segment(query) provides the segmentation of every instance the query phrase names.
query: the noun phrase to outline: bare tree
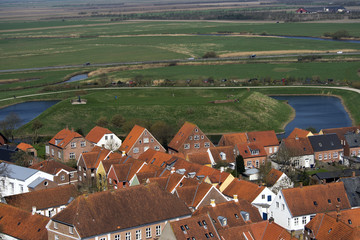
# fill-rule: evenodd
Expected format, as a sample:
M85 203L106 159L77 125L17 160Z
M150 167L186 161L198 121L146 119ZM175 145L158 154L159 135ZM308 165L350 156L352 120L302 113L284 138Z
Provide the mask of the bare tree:
M10 113L10 114L6 116L4 120L0 121L0 127L1 131L4 135L6 138L11 139L9 138L13 139L13 134L14 130L20 126L21 120L19 116L15 113Z
M33 143L36 143L38 136L38 130L43 127L43 123L40 120L36 119L32 124L32 129L34 132Z
M105 146L105 148L109 150L114 152L114 151L118 150L120 146L114 139L109 139L111 140L107 140Z

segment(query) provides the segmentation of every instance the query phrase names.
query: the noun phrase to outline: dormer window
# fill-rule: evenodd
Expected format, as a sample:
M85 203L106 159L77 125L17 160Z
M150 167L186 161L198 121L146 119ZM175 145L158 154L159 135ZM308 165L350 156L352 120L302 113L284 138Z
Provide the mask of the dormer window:
M328 199L328 203L331 204L331 199Z
M242 217L245 222L250 220L250 216L248 212L242 211L240 213Z
M322 143L319 143L319 146L322 147Z
M336 201L341 202L341 199L339 198L336 199L338 200Z
M195 128L195 132L198 132L198 130L199 129Z
M351 224L352 224L352 223L351 219L348 219L348 223Z
M189 136L189 140L192 140L192 136Z
M220 153L221 160L226 160L226 154L223 152Z
M316 207L318 205L316 201L313 202Z

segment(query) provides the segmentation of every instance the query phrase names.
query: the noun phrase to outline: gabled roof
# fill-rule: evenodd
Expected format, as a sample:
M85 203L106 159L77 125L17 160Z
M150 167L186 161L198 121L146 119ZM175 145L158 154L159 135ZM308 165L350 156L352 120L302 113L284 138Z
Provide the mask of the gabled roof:
M48 236L46 228L47 223L49 222L49 218L38 214L32 215L32 213L12 206L0 203L0 220L1 232L5 234L13 237L18 239L37 240L47 240Z
M175 189L175 187L179 186L180 183L184 177L184 175L179 174L175 172L166 177L161 177L149 178L149 182L157 182L160 187L166 191L170 192L172 193Z
M305 130L298 128L294 128L294 129L289 135L286 139L302 138L306 138L306 137L314 135L310 132L312 131Z
M238 202L233 201L229 201L222 203L217 203L214 207L210 205L201 207L193 213L193 216L198 216L196 215L208 213L211 218L215 220L214 224L217 230L230 227L239 226L256 222L259 222L263 220L259 213L259 210L250 203L243 199L239 199ZM227 226L222 226L218 219L219 216L227 218ZM249 213L249 220L244 219L241 214L242 211Z
M1 162L0 164L0 168L6 167L6 171L1 173L0 175L2 176L6 176L10 178L15 179L22 181L24 181L38 172L38 170L36 170L28 168L15 165L6 163L5 162Z
M98 126L95 126L94 128L90 130L90 131L86 136L86 137L84 138L93 143L98 143L105 134L112 134L112 133L109 129Z
M18 143L17 148L23 151L27 151L27 149L35 148L31 145L26 143L24 143L23 142L19 144Z
M360 147L360 134L358 133L346 133L345 135L345 139L350 148L359 147Z
M264 221L241 226L232 227L228 229L222 229L218 231L223 240L250 240L248 239L257 240L273 239L280 240L294 240L298 238L292 238L290 233L279 225L274 222Z
M273 168L269 171L269 172L266 177L266 183L271 186L273 186L279 179L284 173L280 171Z
M161 167L165 167L167 163L168 164L174 160L171 159L174 159L174 156L167 153L157 151L152 149L148 149L145 153L141 154L138 159L145 161L147 164Z
M130 181L143 165L145 163L144 162L134 159L130 159L132 160L127 161L127 163L117 164L113 164L112 166L114 170L119 182L126 182Z
M176 189L176 190L178 197L186 203L188 207L191 207L196 208L213 186L209 184L205 183L201 183L201 184L190 186L186 186L179 188Z
M235 133L223 134L222 139L223 140L225 145L228 146L233 146L237 144L238 143L246 143L248 140L247 134L244 132L240 132L242 133Z
M250 141L250 142L254 142L259 144L265 147L270 146L275 146L279 145L279 141L274 130L270 130L266 131L262 131L248 132L247 134Z
M183 145L185 141L194 130L195 128L199 128L194 124L189 122L185 122L168 145L168 147L169 147L175 150L179 150Z
M333 211L336 209L336 205L340 205L340 209L346 209L351 208L348 198L345 191L344 185L341 181L336 183L332 183L316 185L301 187L285 189L281 190L287 205L293 217L312 214L320 213L329 211Z
M252 143L240 143L236 145L236 146L239 151L239 155L241 155L244 159L251 158L266 157L267 155L266 151L265 151L264 147L258 144ZM256 152L256 154L252 154L252 150Z
M35 206L37 210L41 210L49 208L58 207L64 205L70 204L71 199L75 199L78 195L77 189L75 185L70 184L62 186L59 187L46 189L19 194L5 197L5 200L7 204L20 208L27 211L32 211L32 207Z
M287 138L283 140L283 142L288 150L290 150L290 155L293 156L299 156L310 155L314 154L314 151L310 142L308 138L306 137L304 138Z
M50 174L55 175L61 171L61 170L65 170L68 172L73 172L77 170L75 169L57 161L53 160L44 160L44 161L37 163L31 166L30 167L30 168L42 171Z
M48 143L56 146L60 148L64 148L75 138L82 138L83 136L78 133L68 129L63 129L54 136Z
M88 195L83 195L77 198L62 211L53 217L52 220L70 225L75 227L81 238L83 238L112 232L155 223L183 217L190 216L191 212L183 202L173 194L163 191L160 187L155 184L150 184L145 186L141 185L121 189L117 190L100 192Z
M342 146L338 137L336 134L327 134L325 135L319 135L309 136L308 138L311 144L314 151L315 152L327 151L332 150L336 150L343 149L343 146Z
M99 167L100 162L104 160L110 160L110 156L109 159L106 158L111 155L110 152L110 150L103 148L96 147L92 148L94 149L90 152L88 152L82 153L82 159L83 159L87 169L94 169Z
M340 181L344 183L345 190L350 203L351 207L359 207L360 205L360 177L353 177L349 178L342 178Z
M360 227L360 208L354 208L352 209L342 210L338 213L337 211L329 212L327 214L332 217L335 218L338 216L339 220L348 225L352 227Z
M125 151L126 153L130 151L130 150L137 141L138 139L141 135L146 129L143 127L136 125L135 125L125 139L119 149L121 151Z
M235 161L234 147L232 146L220 146L216 147L213 147L209 148L209 152L210 151L213 158L216 163L223 162L225 161L221 158L222 153L223 154L225 154L226 160L224 160L228 163L234 163Z
M206 152L195 152L187 155L187 157L188 161L202 165L212 164L211 163L211 159L210 161L209 154Z
M360 126L353 126L351 127L343 127L339 128L323 129L319 132L322 132L324 134L330 134L335 133L338 137L341 140L345 140L345 134L348 133L359 133L360 129Z
M5 144L8 143L8 139L0 132L0 146Z
M250 202L250 203L255 200L255 199L265 188L264 186L260 186L254 183L249 182L244 180L235 179L224 189L223 194L224 194L230 197L233 197L233 195L238 195L238 198L244 199Z
M206 214L201 214L199 215L177 221L170 222L171 228L177 240L178 239L208 239L206 238L215 239L220 239L213 225L212 221L208 215Z
M120 164L122 162L121 159L111 159L107 160L104 160L103 159L102 164L104 168L106 173L108 173L109 169L110 169L111 165L116 164Z
M0 145L0 160L1 160L14 163L15 161L16 160L12 157L18 150L16 146L11 146L6 144L4 145Z

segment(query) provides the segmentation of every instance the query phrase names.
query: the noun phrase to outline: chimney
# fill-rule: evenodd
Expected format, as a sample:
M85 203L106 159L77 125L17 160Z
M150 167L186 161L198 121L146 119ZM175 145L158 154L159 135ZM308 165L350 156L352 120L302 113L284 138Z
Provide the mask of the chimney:
M291 230L291 237L294 238L295 236L295 231L293 230Z
M233 197L234 202L238 202L238 195L234 194Z
M36 214L36 206L32 206L32 215Z
M175 173L175 167L171 167L171 174Z
M122 151L122 156L123 158L126 154L125 151Z
M299 236L299 240L303 240L304 238L304 234L302 232Z
M356 172L354 171L352 171L352 177L356 177Z
M224 172L224 167L222 167L224 166L220 167L220 171L221 173Z
M299 138L297 134L296 133L295 139L298 140L299 140Z
M341 215L340 210L340 205L336 205L336 222L339 222L339 219Z
M302 188L303 187L303 183L302 182L298 183L301 185L298 187Z
M274 222L274 218L272 217L269 218L269 223L270 223Z
M72 126L71 131L74 132L74 128Z
M215 199L211 199L211 201L210 205L213 207L215 207L216 206L215 201Z

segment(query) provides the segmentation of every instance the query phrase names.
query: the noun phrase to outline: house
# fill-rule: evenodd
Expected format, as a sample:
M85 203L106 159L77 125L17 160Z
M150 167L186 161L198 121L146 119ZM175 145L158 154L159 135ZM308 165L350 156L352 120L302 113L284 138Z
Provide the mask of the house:
M262 164L266 164L265 163L267 159L267 153L266 153L264 148L263 147L253 143L247 144L249 143L240 143L235 145L235 151L237 155L241 155L243 158L244 163L245 167L250 168L259 168L261 163Z
M208 154L211 162L211 165L214 166L217 164L227 164L229 168L234 169L235 169L236 155L234 151L234 147L232 146L220 146L216 147L210 147L207 151Z
M138 239L156 238L160 237L165 224L170 221L183 219L191 216L191 212L184 203L183 201L172 194L164 191L155 184L150 184L145 186L141 185L110 191L99 192L93 194L80 196L73 201L62 211L53 217L46 227L48 231L49 239L58 239L61 235L61 239Z
M17 148L29 154L34 157L37 157L37 151L32 145L25 143L21 143L17 145Z
M235 194L233 202L231 201L205 206L201 207L192 214L195 216L204 214L208 214L213 221L213 224L217 230L225 229L237 226L240 226L253 223L255 222L259 222L263 221L262 217L261 217L257 208L253 206L247 201L243 199L238 199Z
M324 9L325 12L330 13L343 13L347 11L345 8L346 7L340 6L326 6Z
M15 163L16 160L14 159L13 155L17 153L20 150L15 146L13 146L5 144L6 145L0 145L0 160L12 163Z
M311 168L315 167L315 162L314 151L311 144L309 140L309 138L305 137L304 138L296 137L294 138L289 138L283 139L282 143L281 143L279 152L277 153L285 159L289 159L289 164L291 164L296 168Z
M58 185L53 182L53 176L47 173L33 169L28 168L2 162L0 165L1 172L0 175L0 192L1 196L8 196L17 194L24 193L35 190L38 190L46 188L56 187Z
M115 151L119 149L122 143L121 139L120 139L112 132L109 129L97 126L94 127L94 128L90 130L90 132L86 135L85 139L89 141L93 146L97 146L105 148L112 151Z
M211 147L214 147L213 143L210 140L199 128L198 126L194 124L189 122L185 122L168 145L168 150L169 154L181 153L185 156L190 153L205 152Z
M212 165L212 163L210 158L208 152L196 152L194 153L189 153L186 158L186 160L192 163L196 163L202 165L208 166L211 167Z
M78 175L77 170L62 163L54 160L47 160L40 162L33 165L30 168L42 171L47 173L53 175L54 182L59 186L67 184L77 184L78 180Z
M0 132L0 146L7 144L9 142L7 138Z
M336 206L338 206L342 209L347 209L351 208L348 198L345 191L344 184L341 182L324 184L293 188L283 189L279 191L269 209L271 218L272 216L276 223L290 231L293 230L302 230L306 224L313 219L316 214L336 210Z
M345 141L346 143L344 149L344 155L353 157L360 156L360 134L359 132L355 133L351 132L349 132L345 134Z
M148 165L157 166L162 168L166 168L165 167L178 159L178 157L176 157L170 154L163 152L157 151L153 149L148 149L147 151L141 154L138 158L140 160L145 161Z
M153 149L157 151L164 152L166 152L165 148L159 143L156 139L147 129L137 125L135 125L127 136L123 142L123 143L119 149L119 151L122 151L134 158L137 159L141 154L145 152L149 149Z
M48 240L48 234L46 229L46 225L49 221L49 218L41 215L35 214L34 215L30 212L6 204L0 203L0 224L1 228L0 237L2 239L16 239L39 240Z
M249 182L244 180L234 179L228 187L224 189L223 194L229 197L233 197L235 194L240 199L248 200L253 206L257 207L260 213L265 221L268 217L269 213L268 209L274 199L275 195L270 189L264 186Z
M270 218L269 221L265 221L253 223L221 230L219 230L219 234L222 240L250 240L248 239L255 240L273 239L282 240L294 240L298 238L290 236L292 235L283 228L277 224Z
M296 13L320 13L324 12L324 7L305 7L307 8L302 7L298 9L297 8Z
M208 214L201 214L199 215L177 221L168 222L165 226L161 236L159 240L168 240L189 239L206 239L208 238L222 240L215 229L214 225L212 220Z
M180 187L176 189L174 194L184 201L189 208L193 211L203 206L209 205L211 204L220 203L228 201L228 198L222 194L219 190L210 184L206 183L200 183L200 184L189 186Z
M342 178L341 177L340 182L343 182L347 196L349 200L350 204L352 208L360 207L360 177L359 175L357 176L348 177Z
M110 187L111 186L115 189L127 187L131 185L134 179L136 173L138 173L143 166L147 164L146 163L142 161L135 159L129 159L126 163L116 164L112 164L107 174L108 182L108 186Z
M65 162L72 160L77 160L81 153L88 152L93 148L91 144L82 136L78 133L72 130L66 128L57 133L48 143L45 148L46 150L46 154L49 158L60 161Z
M295 185L294 184L288 176L284 173L280 171L273 168L272 168L265 178L266 183L270 190L277 194L279 190L287 188L291 188Z
M310 136L313 136L314 135L311 131L305 130L298 128L294 128L293 130L286 139L302 138L306 138Z
M318 160L324 162L341 162L342 164L343 154L343 147L337 135L335 134L327 134L325 135L321 135L309 136L308 138L311 144L314 154L315 160Z
M147 179L147 183L150 183L155 182L164 190L173 194L178 187L183 187L183 183L182 182L185 177L185 176L175 172L176 171L172 172L171 173L171 174L165 177L159 177L149 178Z
M324 213L317 214L305 227L304 234L305 239L313 240L316 239L320 240L327 239L350 240L360 239L360 233L359 228L360 224L359 219L360 209L358 208L356 209L344 210L340 211L338 210L334 212Z
M58 187L48 189L44 189L36 191L25 193L4 197L5 203L29 212L32 212L32 214L39 214L44 216L51 217L62 210L74 199L79 195L76 186L71 184Z
M339 179L351 177L360 176L360 170L356 169L345 169L343 170L332 171L326 172L318 172L312 175L311 177L313 182L314 182L317 184L326 183L335 182L339 181Z

